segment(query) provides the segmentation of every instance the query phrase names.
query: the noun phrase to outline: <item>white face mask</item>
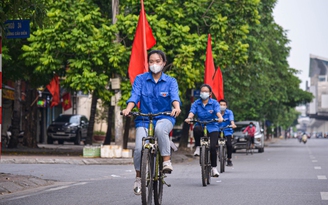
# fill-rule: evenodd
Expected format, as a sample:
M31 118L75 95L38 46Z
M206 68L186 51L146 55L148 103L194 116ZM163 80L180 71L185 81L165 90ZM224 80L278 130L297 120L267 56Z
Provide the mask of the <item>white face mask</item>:
M153 72L155 74L156 74L162 71L163 67L163 66L156 64L154 64L149 67L152 73Z
M207 92L201 92L200 95L201 99L204 100L208 99L209 97L209 93Z
M225 111L227 107L225 106L220 106L220 110L223 111Z

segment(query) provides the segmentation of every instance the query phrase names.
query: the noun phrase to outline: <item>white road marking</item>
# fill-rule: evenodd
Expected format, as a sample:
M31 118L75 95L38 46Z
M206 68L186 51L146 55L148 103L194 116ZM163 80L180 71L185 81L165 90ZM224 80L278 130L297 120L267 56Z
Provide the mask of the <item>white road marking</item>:
M61 187L57 187L46 190L46 192L59 190L71 187L72 186L59 186Z
M312 160L312 162L318 162L318 160Z
M321 167L320 166L316 166L316 167L313 168L315 169L321 169Z
M328 178L324 175L318 175L318 177L317 175L318 179L326 179Z
M321 196L321 199L324 200L328 200L328 192L320 192Z

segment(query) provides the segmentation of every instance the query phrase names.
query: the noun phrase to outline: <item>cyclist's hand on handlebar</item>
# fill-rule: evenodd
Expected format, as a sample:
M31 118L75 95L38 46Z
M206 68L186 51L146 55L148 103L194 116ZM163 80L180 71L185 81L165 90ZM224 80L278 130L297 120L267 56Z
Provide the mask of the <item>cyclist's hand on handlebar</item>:
M181 109L178 109L174 108L171 113L171 116L176 117L178 117L181 112Z
M218 122L223 122L223 118L222 117L218 119Z
M185 121L186 123L191 124L191 120L193 119L190 118L186 118Z
M237 127L235 124L233 125L230 126L233 128L233 129Z
M121 111L121 114L125 116L129 115L130 111L131 110L125 109Z

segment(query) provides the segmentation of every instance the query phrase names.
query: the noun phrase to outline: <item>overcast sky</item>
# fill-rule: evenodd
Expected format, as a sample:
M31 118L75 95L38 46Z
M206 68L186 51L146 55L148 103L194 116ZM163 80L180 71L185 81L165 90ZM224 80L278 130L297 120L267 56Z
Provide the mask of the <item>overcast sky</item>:
M279 0L274 10L274 16L276 23L283 27L286 30L288 30L287 36L291 41L289 45L291 48L290 55L288 59L289 65L291 67L301 71L301 73L297 75L302 82L299 87L305 90L305 83L309 78L309 62L310 54L326 58L328 58L328 0Z

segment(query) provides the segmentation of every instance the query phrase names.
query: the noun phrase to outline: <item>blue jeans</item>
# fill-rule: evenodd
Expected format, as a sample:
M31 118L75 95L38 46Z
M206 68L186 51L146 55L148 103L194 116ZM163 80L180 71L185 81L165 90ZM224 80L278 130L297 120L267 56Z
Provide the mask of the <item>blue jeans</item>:
M158 139L158 145L160 150L161 156L170 156L171 152L169 136L169 134L173 128L173 124L167 119L162 119L157 121L154 134ZM143 137L147 137L148 129L149 128L141 127L137 127L136 130L136 135L134 153L134 166L136 171L140 171L141 158L142 144L142 139Z

